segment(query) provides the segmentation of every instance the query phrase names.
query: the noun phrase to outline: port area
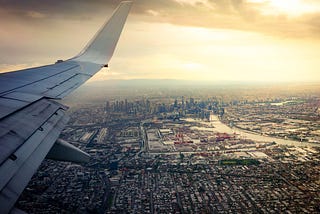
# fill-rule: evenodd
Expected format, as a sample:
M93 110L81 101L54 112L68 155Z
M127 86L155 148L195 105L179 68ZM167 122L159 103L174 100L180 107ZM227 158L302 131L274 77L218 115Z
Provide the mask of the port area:
M211 156L217 161L233 159L256 159L272 161L272 158L264 151L283 146L287 146L295 150L300 151L306 149L308 151L314 146L318 146L318 144L315 145L291 140L286 140L257 134L238 129L231 128L222 123L216 115L209 121L200 120L191 118L186 118L179 121L164 120L158 121L146 121L142 127L143 133L143 147L142 152L147 155L151 156L158 155L189 155L206 157ZM304 159L301 155L300 159ZM238 161L237 163L242 163Z

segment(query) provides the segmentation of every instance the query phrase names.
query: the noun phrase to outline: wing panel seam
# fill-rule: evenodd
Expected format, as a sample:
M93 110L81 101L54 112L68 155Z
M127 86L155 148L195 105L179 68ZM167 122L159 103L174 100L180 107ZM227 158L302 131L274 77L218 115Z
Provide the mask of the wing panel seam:
M1 97L4 93L5 94L9 92L11 92L24 87L31 85L35 83L40 82L44 80L55 76L68 71L80 66L78 64L76 65L71 67L67 69L62 71L46 77L32 82L21 86L17 87L16 88L5 91L3 91L0 95Z

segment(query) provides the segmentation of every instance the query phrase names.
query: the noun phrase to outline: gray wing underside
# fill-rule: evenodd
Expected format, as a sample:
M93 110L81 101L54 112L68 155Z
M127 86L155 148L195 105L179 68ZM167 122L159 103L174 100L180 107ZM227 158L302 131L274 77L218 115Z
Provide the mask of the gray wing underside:
M70 93L90 78L109 62L117 43L131 6L131 2L122 2L109 20L102 27L81 53L75 57L68 60L51 65L0 74L0 192L0 213L9 213L15 202L47 154L54 145L60 133L68 121L68 117L64 115L67 108L54 100L64 97Z

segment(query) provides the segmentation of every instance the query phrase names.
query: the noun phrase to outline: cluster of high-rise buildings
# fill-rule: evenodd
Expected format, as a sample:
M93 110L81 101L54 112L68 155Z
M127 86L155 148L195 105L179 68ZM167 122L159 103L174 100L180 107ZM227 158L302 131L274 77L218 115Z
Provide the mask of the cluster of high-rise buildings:
M114 101L107 100L105 106L105 111L110 114L115 113L120 113L132 115L140 115L142 114L148 116L152 115L153 116L177 119L182 116L196 117L203 119L209 119L211 113L218 114L222 116L224 113L224 109L218 102L213 99L208 100L204 101L200 100L196 101L195 98L190 97L187 101L183 96L179 98L160 99L160 103L158 99L146 99L130 100L126 99L122 100L112 100Z

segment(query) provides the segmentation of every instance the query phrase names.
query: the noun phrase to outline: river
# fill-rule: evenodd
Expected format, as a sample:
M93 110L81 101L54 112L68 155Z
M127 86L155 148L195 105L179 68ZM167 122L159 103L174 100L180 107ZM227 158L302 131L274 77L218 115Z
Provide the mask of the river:
M320 144L304 142L302 142L291 140L287 140L274 137L260 135L255 133L244 130L237 128L231 128L220 121L218 117L216 116L211 116L211 120L208 124L208 122L203 122L201 121L188 118L186 121L194 122L198 122L215 127L213 128L209 128L213 131L216 132L232 134L235 133L239 134L241 137L253 140L253 141L264 142L275 142L275 143L283 145L300 146L304 147L305 146L316 147L320 147Z

